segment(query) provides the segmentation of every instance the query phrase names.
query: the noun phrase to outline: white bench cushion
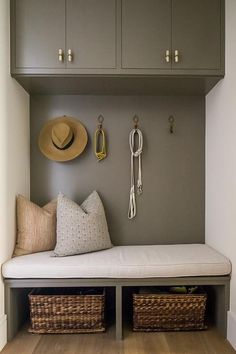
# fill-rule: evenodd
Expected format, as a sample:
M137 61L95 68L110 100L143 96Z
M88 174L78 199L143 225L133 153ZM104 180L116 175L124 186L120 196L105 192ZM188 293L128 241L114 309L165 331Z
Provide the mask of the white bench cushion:
M228 259L207 245L201 244L185 244L185 245L117 246L110 249L91 253L61 258L50 257L51 252L44 252L27 255L14 258L5 263L2 268L3 277L8 278L112 278L142 278L165 277L207 276L217 276L230 274L231 270L231 265Z

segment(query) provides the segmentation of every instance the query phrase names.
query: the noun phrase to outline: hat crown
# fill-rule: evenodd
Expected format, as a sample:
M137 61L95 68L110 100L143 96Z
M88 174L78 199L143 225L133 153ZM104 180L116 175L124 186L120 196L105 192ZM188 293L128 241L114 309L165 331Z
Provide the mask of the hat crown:
M40 132L38 142L40 151L49 159L53 161L63 162L72 160L80 155L84 150L86 146L88 138L86 129L81 122L77 119L65 115L50 120L44 124Z
M52 128L52 140L55 145L60 149L62 149L66 147L71 141L73 138L73 132L70 126L67 124L63 122L57 122Z

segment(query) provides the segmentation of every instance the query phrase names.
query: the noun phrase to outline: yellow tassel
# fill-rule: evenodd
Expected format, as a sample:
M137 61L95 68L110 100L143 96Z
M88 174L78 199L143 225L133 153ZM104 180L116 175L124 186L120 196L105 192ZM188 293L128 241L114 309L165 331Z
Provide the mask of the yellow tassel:
M99 128L95 131L94 138L94 151L96 156L99 162L100 161L107 157L106 148L106 142L105 133L103 129ZM99 140L101 134L101 148L99 151Z

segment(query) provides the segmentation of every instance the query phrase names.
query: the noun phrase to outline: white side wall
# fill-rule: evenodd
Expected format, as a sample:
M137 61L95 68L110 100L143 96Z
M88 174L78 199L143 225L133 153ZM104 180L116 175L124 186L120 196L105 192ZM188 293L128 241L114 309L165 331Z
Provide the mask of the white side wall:
M30 168L29 127L29 96L10 76L9 56L10 16L10 0L1 0L0 3L0 197L0 264L11 257L15 240L15 198L16 194L21 193L27 196L29 195L30 181ZM0 277L0 351L6 342L6 319L4 313L4 289L2 281Z
M206 242L227 256L232 262L233 269L231 285L231 304L228 319L228 338L236 350L236 246L236 39L236 0L226 0L226 77L215 89L208 94L206 101Z

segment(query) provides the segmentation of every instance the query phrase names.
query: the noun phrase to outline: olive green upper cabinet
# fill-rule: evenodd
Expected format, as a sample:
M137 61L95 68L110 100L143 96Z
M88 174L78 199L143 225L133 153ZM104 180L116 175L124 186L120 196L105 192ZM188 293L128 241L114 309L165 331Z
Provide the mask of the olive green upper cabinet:
M66 15L67 19L66 24L66 33L67 67L84 69L89 68L94 69L111 68L111 69L116 67L116 0L66 0Z
M15 43L12 48L16 51L12 57L13 63L12 63L15 68L53 68L62 69L66 66L63 60L59 60L59 49L63 50L65 43L65 0L18 0L13 2L12 6L15 14L14 19L14 27Z
M122 68L143 69L171 69L171 62L170 58L171 52L171 0L122 0Z
M149 70L149 73L157 74L163 72L174 75L177 73L185 74L204 75L208 73L212 70L223 72L223 58L224 54L223 45L223 31L224 27L223 10L224 0L122 0L122 69L138 69L143 72Z
M43 93L123 94L133 94L140 93L150 94L189 93L198 94L207 93L224 75L224 44L225 0L11 0L11 73L28 92Z
M114 69L116 66L116 23L117 5L116 0L23 0L12 0L12 72L19 74L39 74L37 73L53 74L62 73L62 68L64 74L86 69Z
M172 0L172 52L173 54L172 69L191 69L195 70L204 69L215 70L220 69L221 65L221 0Z

